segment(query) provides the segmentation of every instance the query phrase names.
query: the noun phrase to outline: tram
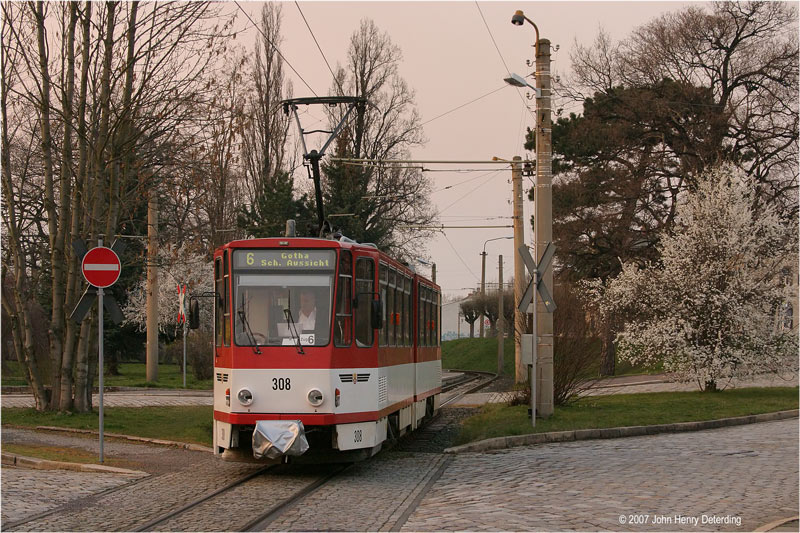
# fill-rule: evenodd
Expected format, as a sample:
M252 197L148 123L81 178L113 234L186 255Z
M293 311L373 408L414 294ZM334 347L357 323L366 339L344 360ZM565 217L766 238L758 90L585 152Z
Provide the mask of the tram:
M221 246L214 254L215 301L214 390L213 449L216 455L251 451L256 458L289 462L316 456L344 460L364 458L378 452L385 441L412 430L439 409L441 388L441 294L439 286L369 244L361 244L343 237L336 239L286 237L237 240Z

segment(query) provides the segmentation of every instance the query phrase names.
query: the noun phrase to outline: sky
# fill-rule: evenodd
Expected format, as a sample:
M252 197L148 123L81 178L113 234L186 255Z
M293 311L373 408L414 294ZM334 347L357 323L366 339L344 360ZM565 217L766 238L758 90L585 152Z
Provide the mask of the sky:
M459 1L437 2L315 2L283 2L282 55L319 96L327 95L332 83L331 74L301 14L301 10L332 67L345 63L350 37L362 18L371 18L403 52L399 73L414 90L427 142L411 151L413 160L486 161L496 157L510 160L515 155L535 161L535 154L523 150L525 129L532 126L535 101L526 99L526 91L508 86L502 81L510 71L525 76L534 70L526 65L526 60L533 60L535 32L531 25L515 26L509 22L517 8L538 25L540 38L552 41L551 73L566 79L570 72L570 54L577 43L590 46L601 28L615 40L623 40L636 28L663 13L682 9L683 2L475 2ZM457 165L425 165L429 168L458 170L450 172L430 172L434 201L441 225L512 225L511 174L509 167L461 164ZM448 229L424 243L427 258L437 264L437 278L446 298L465 296L481 282L481 252L487 239L513 235L510 228ZM513 239L502 239L487 243L486 283L498 281L498 255L503 254L505 281L513 271ZM530 216L533 204L526 197L532 182L524 177L525 242L531 244ZM292 80L295 97L314 96L291 68L285 68L287 78ZM239 16L244 40L255 39L257 31L245 16ZM238 2L255 21L260 10L261 2ZM417 270L429 276L430 267L419 264ZM473 102L449 113L445 113L469 102ZM304 170L297 179L306 179Z

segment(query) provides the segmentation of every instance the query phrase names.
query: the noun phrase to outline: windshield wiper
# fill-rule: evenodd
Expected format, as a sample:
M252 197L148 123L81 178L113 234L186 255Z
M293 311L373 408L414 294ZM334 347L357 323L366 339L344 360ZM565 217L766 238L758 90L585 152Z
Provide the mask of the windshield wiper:
M245 331L248 335L248 339L251 343L254 353L258 354L262 353L257 342L247 319L246 313L244 311L244 306L245 302L243 301L238 310L239 316L245 327Z
M297 352L299 354L305 354L303 347L300 340L300 336L297 330L296 325L291 312L290 308L285 308L283 311L290 326L289 329L291 335L296 342Z

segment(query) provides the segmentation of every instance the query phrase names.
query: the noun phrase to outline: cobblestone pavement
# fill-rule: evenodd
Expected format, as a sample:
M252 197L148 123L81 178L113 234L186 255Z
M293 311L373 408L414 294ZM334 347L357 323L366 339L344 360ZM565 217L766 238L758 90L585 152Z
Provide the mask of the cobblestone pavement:
M299 505L289 507L268 526L268 530L390 530L400 526L406 531L453 530L574 530L697 531L718 530L745 531L796 513L798 502L798 425L795 419L700 432L531 446L491 453L445 456L434 451L447 444L424 438L401 445L353 466L306 497ZM3 530L53 531L132 530L260 467L260 465L222 462L206 453L168 449L164 452L185 458L171 470L155 469L152 476L133 481L127 476L2 468ZM237 528L230 517L252 516L272 508L324 474L324 467L290 465L258 476L240 488L159 526L157 530L227 530ZM73 499L56 512L13 528L7 524ZM704 517L733 523L700 524ZM117 446L157 449L136 444L113 443ZM154 452L147 461L159 461L160 454ZM457 419L466 410L450 410ZM677 523L677 515L690 522Z
M84 498L130 482L139 476L99 473L58 471L57 475L53 471L39 470L2 466L2 501L0 505L0 520L5 531L6 525L55 508L79 498Z
M157 406L196 406L213 405L213 398L210 391L169 391L157 392L145 390L139 391L109 392L104 393L104 407L134 407ZM3 394L0 400L1 407L34 407L34 400L31 394ZM92 405L98 406L99 401L99 395L94 393Z
M798 507L798 421L794 419L699 432L531 446L491 453L457 455L402 528L407 531L458 530L521 530L748 531L779 518L795 515ZM704 517L721 523L702 523Z

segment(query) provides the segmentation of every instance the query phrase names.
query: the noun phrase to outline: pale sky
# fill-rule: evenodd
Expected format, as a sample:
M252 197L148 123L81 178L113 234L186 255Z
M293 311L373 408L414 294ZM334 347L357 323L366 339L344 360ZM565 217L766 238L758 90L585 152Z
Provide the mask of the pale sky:
M530 25L514 26L509 21L517 8L538 25L540 37L549 39L553 47L551 70L554 75L567 76L575 40L584 45L592 43L601 27L616 40L626 38L632 29L665 12L681 9L683 2L478 2L316 2L302 1L300 7L332 67L345 63L350 36L364 17L373 19L403 51L400 73L416 93L417 106L421 116L428 143L412 151L412 159L439 160L489 160L494 156L509 159L516 155L534 160L534 154L525 152L522 145L526 128L533 125L532 111L536 100L525 100L525 92L509 86L441 118L433 118L503 86L508 71L527 76L533 69L525 64L533 58L534 28ZM511 170L490 173L491 165L425 165L431 168L482 169L478 172L431 172L435 202L443 225L511 225ZM425 243L429 258L437 264L437 279L446 296L464 295L480 282L480 254L486 239L512 235L512 228L485 228L481 229L449 229ZM319 96L327 95L333 79L294 2L283 2L282 53ZM487 282L497 282L499 253L504 256L504 280L513 274L513 239L487 243ZM284 71L293 84L295 97L314 96L288 66ZM531 182L525 178L525 241L531 243L530 217L532 206L526 197ZM256 31L245 17L239 16L245 39L255 39ZM255 21L260 10L260 2L239 2ZM417 266L422 273L429 274L429 267ZM303 170L297 180L307 179Z

